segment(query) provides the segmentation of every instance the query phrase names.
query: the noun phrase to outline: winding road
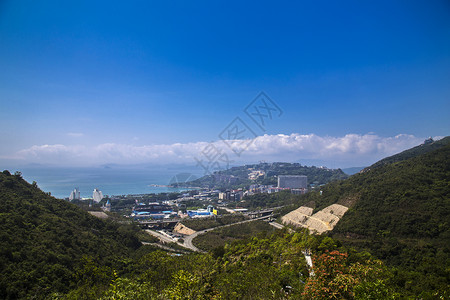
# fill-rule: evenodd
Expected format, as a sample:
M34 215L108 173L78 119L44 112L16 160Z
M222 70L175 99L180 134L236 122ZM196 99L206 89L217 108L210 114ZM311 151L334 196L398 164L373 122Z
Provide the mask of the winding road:
M213 230L217 229L231 226L250 222L258 220L260 220L272 217L271 215L269 216L265 216L261 217L238 222L220 226L210 228L195 232L195 233L185 237L183 246L194 251L199 252L206 252L200 249L199 249L193 245L193 239L200 235ZM269 224L281 230L284 226L278 223L274 222L269 222Z
M205 229L184 237L184 243L181 243L171 238L156 231L147 229L146 232L158 238L163 242L168 243L175 243L180 246L184 247L193 251L198 252L204 253L206 252L194 246L193 241L196 237L203 234L216 229L227 227L240 224L251 222L253 221L266 219L272 217L272 215L268 215L270 216L265 216L257 218L241 221L233 223L215 227ZM283 229L285 226L276 222L269 222L270 225L278 229Z

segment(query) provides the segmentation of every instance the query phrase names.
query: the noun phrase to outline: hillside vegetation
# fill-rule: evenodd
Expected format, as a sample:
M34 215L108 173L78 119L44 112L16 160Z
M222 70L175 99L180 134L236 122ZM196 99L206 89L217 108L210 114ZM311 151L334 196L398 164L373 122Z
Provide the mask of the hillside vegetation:
M328 299L331 294L337 299L400 299L393 281L393 275L389 269L366 253L361 254L343 247L336 241L328 237L312 236L304 232L289 234L285 231L278 231L271 234L261 233L254 237L221 246L205 254L193 254L174 257L159 251L145 255L135 263L133 275L115 279L101 299L225 299L230 300L253 299ZM306 247L314 251L315 277L309 277L309 272L302 252Z
M426 140L423 144L404 151L398 154L382 159L366 169L371 169L385 165L406 160L407 159L415 157L420 155L425 154L431 151L439 149L444 146L450 144L450 137L446 137L438 141L434 141L431 139Z
M294 209L301 205L308 206L316 212L334 203L345 205L350 208L331 233L315 236L308 234L305 229L289 234L287 230L275 230L260 222L244 230L243 226L223 228L204 236L204 246L211 252L175 256L140 245L135 227L119 225L96 219L72 204L52 197L40 191L35 183L29 184L22 179L20 174L12 175L7 171L0 173L0 293L0 299L325 299L332 297L339 299L448 299L450 288L450 231L449 227L450 199L450 144L444 140L437 147L435 143L425 144L415 156L401 155L372 167L345 180L330 183L309 194L293 197L286 193L270 196L277 201L290 204L280 210ZM310 277L304 254L311 251L315 276ZM267 200L265 196L250 198L253 207ZM218 243L211 243L217 236L221 239Z
M199 218L189 219L187 218L182 220L181 223L187 227L193 230L198 231L210 228L214 228L220 226L239 222L248 219L247 217L241 214L226 214L228 215L223 215L215 217Z
M275 231L274 227L273 227L267 222L260 220L249 222L244 223L221 228L219 228L198 236L193 240L193 244L198 248L204 250L212 250L219 247L223 247L227 243L229 243L235 240L244 239L250 237L255 236L259 233L264 232L271 232Z
M30 184L22 179L20 173L12 176L7 170L0 174L0 295L0 299L35 298L40 298L50 293L59 292L64 293L77 288L85 284L94 284L102 280L106 282L113 277L113 269L119 271L126 268L124 258L129 257L134 250L140 247L140 243L135 234L137 229L130 226L120 226L96 218L72 204L52 197L41 191L35 183ZM95 276L95 272L101 272L101 276Z
M36 184L29 184L22 179L20 174L12 175L5 171L0 176L0 230L2 245L0 255L0 299L220 299L294 299L303 298L312 299L332 293L342 297L365 299L368 294L396 295L392 273L368 254L360 253L342 247L339 242L327 237L313 237L304 232L289 234L285 231L276 231L271 236L259 227L249 233L260 232L258 236L236 241L231 245L221 243L209 253L175 256L140 245L134 227L122 226L96 219L72 204L52 197L39 190ZM302 251L307 248L313 250L317 276L310 279ZM232 232L236 227L221 233L235 237L246 232ZM340 289L342 276L345 276L345 293ZM339 260L339 265L329 265L329 259ZM267 227L269 232L275 229Z
M399 268L397 276L400 284L416 295L449 290L450 274L450 139L446 138L440 141L420 146L383 160L346 180L328 184L322 188L322 196L318 191L305 195L303 202L315 203L315 211L334 203L350 206L349 210L330 235L341 240L348 245L367 250L390 265Z

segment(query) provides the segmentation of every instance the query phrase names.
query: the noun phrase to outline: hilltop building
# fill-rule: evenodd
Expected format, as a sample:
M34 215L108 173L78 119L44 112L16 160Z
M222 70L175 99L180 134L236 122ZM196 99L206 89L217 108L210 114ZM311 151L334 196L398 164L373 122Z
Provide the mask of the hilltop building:
M278 188L299 189L306 189L307 187L307 176L303 175L279 175L278 178Z
M96 189L94 189L93 192L93 201L96 203L98 203L104 198L102 192L100 190Z
M257 171L253 171L248 174L248 179L251 180L255 180L259 178L260 177L265 175L265 171L261 170L255 170Z

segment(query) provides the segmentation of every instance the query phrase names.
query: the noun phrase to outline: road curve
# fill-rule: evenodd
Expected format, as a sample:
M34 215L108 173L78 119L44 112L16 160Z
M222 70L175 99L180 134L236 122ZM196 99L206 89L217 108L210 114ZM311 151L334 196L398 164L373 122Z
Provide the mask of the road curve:
M199 252L204 252L202 253L206 252L194 246L192 242L194 238L209 231L211 231L217 229L231 226L245 223L264 219L271 217L272 216L265 216L257 218L256 218L237 222L216 227L214 227L202 230L190 235L185 237L183 246L194 251ZM283 225L277 223L278 225L283 226Z

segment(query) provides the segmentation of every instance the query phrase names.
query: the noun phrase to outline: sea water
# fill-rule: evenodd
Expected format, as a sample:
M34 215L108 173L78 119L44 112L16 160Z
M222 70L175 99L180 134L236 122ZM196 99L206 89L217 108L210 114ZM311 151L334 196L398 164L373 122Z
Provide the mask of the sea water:
M184 166L132 166L128 167L120 166L114 166L81 168L73 167L69 168L36 166L30 167L24 167L17 170L10 170L12 174L16 171L22 172L22 177L30 183L36 181L40 189L45 192L49 192L54 196L58 198L64 198L68 197L73 189L77 187L80 191L82 198L91 198L93 190L97 188L105 195L147 194L152 193L181 192L182 190L165 186L177 180L183 182L186 178L193 179L198 178L202 176L202 170L194 166Z

